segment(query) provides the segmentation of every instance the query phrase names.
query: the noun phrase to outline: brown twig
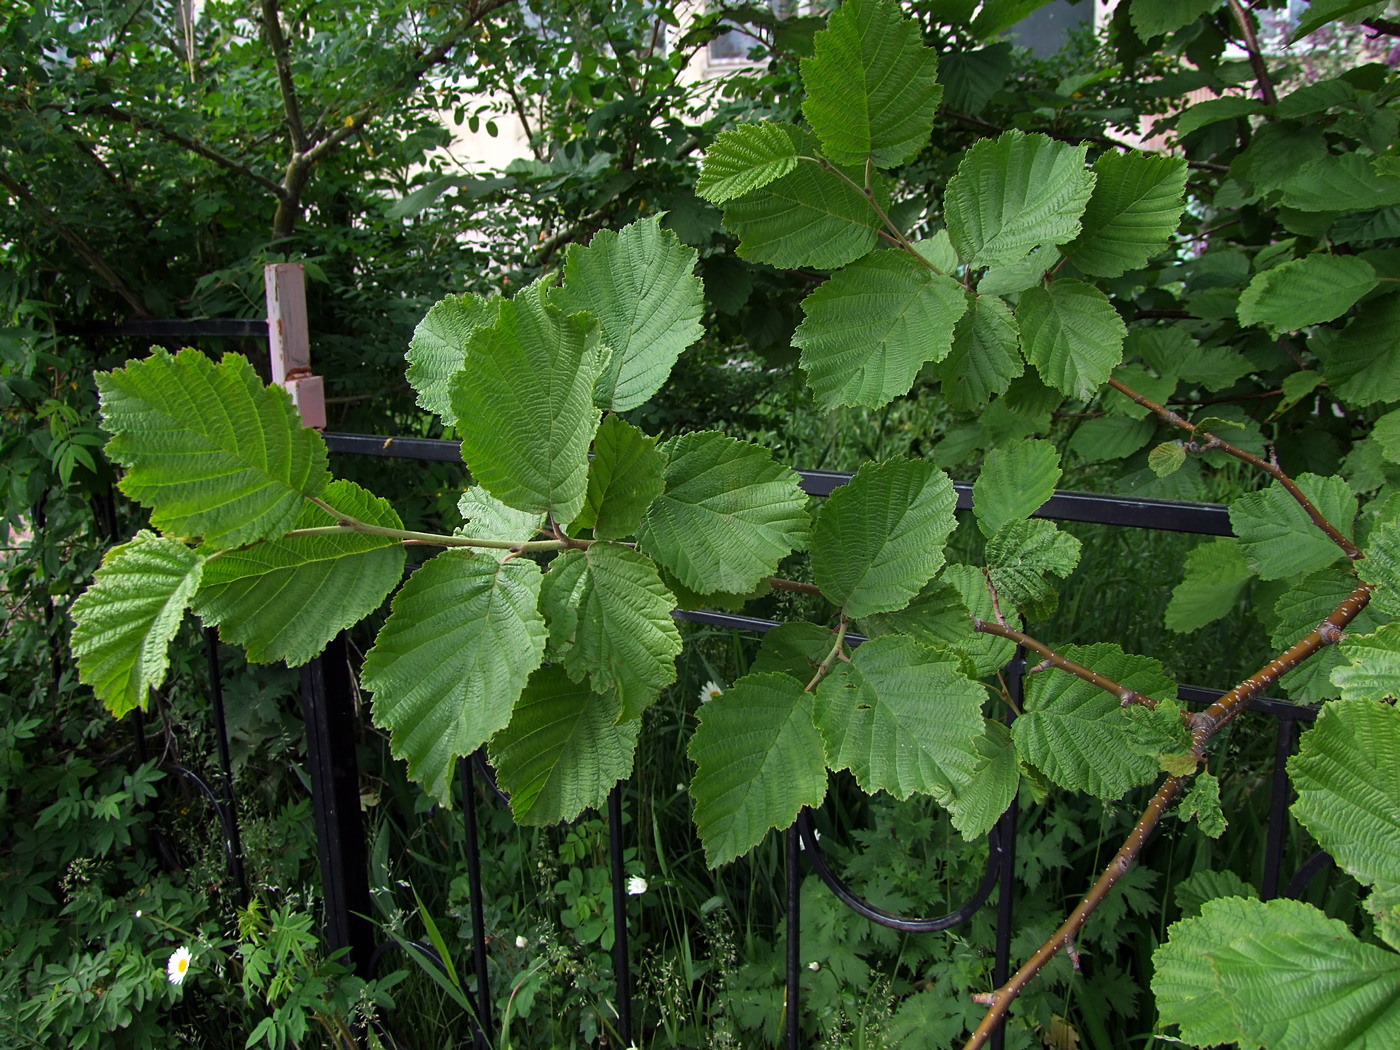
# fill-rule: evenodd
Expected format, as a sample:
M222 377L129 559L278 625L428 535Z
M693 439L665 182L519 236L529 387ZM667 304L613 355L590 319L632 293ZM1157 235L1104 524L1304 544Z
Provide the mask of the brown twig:
M1319 529L1325 533L1351 560L1362 558L1361 551L1322 515L1292 479L1277 465L1238 448L1207 432L1202 432L1207 441L1200 450L1217 449L1268 474L1280 483ZM1109 378L1108 383L1139 405L1147 408L1165 421L1194 435L1198 433L1198 428L1174 411L1139 394L1116 379Z
M1008 626L972 617L974 631L1002 637L1012 641L1043 656L1049 665L1073 675L1113 695L1125 706L1133 704L1155 708L1157 700L1139 693L1103 675L1064 657L1045 644L1022 632Z
M1256 33L1247 13L1239 0L1226 0L1230 9L1240 27L1247 56L1254 73L1261 97L1266 105L1272 106L1277 104L1278 98L1259 45Z

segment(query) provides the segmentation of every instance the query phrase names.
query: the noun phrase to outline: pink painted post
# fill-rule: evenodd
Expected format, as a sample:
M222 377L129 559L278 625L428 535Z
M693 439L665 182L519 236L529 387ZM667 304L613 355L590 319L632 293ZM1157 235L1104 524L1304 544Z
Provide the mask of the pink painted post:
M304 267L299 263L282 263L265 266L265 281L272 380L286 389L297 407L306 426L322 430L326 425L326 415L323 378L311 373L308 322L305 300Z

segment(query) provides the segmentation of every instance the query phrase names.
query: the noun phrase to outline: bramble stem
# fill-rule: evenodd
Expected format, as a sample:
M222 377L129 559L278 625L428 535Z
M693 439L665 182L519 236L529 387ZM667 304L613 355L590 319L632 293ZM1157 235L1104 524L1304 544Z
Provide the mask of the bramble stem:
M1101 674L1060 655L1047 645L1006 625L983 620L974 616L972 622L975 631L1006 638L1043 656L1049 665L1073 675L1115 696L1125 706L1133 704L1155 708L1157 700L1135 691Z
M1352 560L1360 559L1363 553L1322 515L1292 479L1277 465L1230 444L1208 432L1203 434L1207 441L1203 449L1217 449L1268 474L1280 483L1300 506L1318 528L1322 531ZM1109 378L1109 385L1123 393L1136 403L1148 409L1165 421L1194 435L1198 433L1197 427L1172 410L1154 402L1115 379Z

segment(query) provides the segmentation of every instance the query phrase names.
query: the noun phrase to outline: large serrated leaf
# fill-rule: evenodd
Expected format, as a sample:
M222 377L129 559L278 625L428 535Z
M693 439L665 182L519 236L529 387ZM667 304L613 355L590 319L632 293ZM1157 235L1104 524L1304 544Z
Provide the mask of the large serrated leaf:
M520 824L547 825L573 820L588 808L602 809L611 788L631 773L641 721L617 722L618 701L614 695L596 693L586 684L573 683L562 668L555 665L540 668L532 675L516 703L508 725L492 739L488 752L501 786L509 793L512 812Z
M1366 700L1349 700L1325 704L1313 728L1304 735L1299 752L1288 760L1288 773L1298 796L1291 809L1295 817L1346 872L1375 891L1366 903L1377 919L1377 928L1393 947L1400 946L1400 915L1394 911L1395 897L1400 890L1400 709ZM1390 634L1392 664L1400 661L1397 642L1400 626L1391 625L1381 631Z
M513 706L531 672L540 664L546 638L545 624L537 608L542 576L537 565L522 558L500 563L489 557L450 550L434 557L412 575L392 601L391 613L364 662L360 683L374 694L372 713L375 724L390 731L392 754L407 761L409 775L442 804L449 805L456 758L471 754L509 722Z
M1400 624L1391 623L1370 634L1356 633L1355 625L1338 647L1338 665L1331 672L1329 680L1344 700L1386 701L1400 696Z
M406 377L416 393L416 400L421 407L438 415L450 427L456 422L449 395L451 380L463 367L470 338L477 329L495 324L501 299L484 299L471 293L447 296L432 307L415 328L407 353L408 367Z
M1183 580L1174 588L1165 613L1165 624L1169 630L1182 633L1194 631L1230 613L1236 606L1252 574L1237 541L1231 538L1220 538L1203 543L1187 553Z
M1278 481L1266 489L1239 497L1230 504L1229 513L1231 524L1248 562L1262 580L1279 579L1325 567L1344 555L1342 550L1317 526L1299 504ZM1357 507L1355 497L1343 478L1303 474L1294 479L1298 487L1327 521L1346 535L1350 534Z
M825 744L828 765L834 769L849 769L865 792L884 790L900 800L917 793L930 795L946 807L969 784L980 757L973 742L983 731L982 706L987 690L963 674L958 660L950 654L941 654L904 637L890 636L870 640L854 651L849 662L839 663L818 687L813 717Z
M590 528L598 539L621 539L635 533L645 509L664 489L665 458L656 448L656 438L648 436L616 416L609 416L603 421L596 435L594 456L590 463L585 504L573 524L573 528Z
M666 490L647 509L637 533L638 545L689 588L701 594L716 592L746 593L775 571L780 560L806 544L808 527L806 501L795 472L777 463L766 449L713 432L698 432L671 439L661 447L668 460L665 476Z
M1081 235L1064 251L1070 261L1084 273L1100 277L1116 277L1145 265L1150 258L1164 250L1178 225L1185 206L1184 191L1187 167L1183 158L1145 155L1137 151L1106 151L1092 165L1096 176L1093 193L1083 215Z
M1067 244L1079 234L1081 216L1093 190L1094 176L1085 167L1086 146L1072 147L1037 134L1008 131L996 139L983 139L970 148L946 187L945 202L948 230L960 256L972 266L997 266L1016 262L1037 246Z
M538 512L520 511L503 503L480 485L466 489L458 500L458 510L465 523L455 531L456 535L478 539L517 543L528 542L536 538L545 521L545 515ZM483 548L500 560L510 556L510 550L499 548Z
M943 90L937 81L937 51L923 45L922 32L915 22L903 18L900 6L888 0L846 0L829 18L826 29L814 35L814 55L800 61L806 95L802 112L818 136L824 155L837 164L862 165L869 159L878 168L893 168L912 159L928 140Z
M1199 917L1183 920L1170 927L1168 942L1155 951L1153 986L1162 1023L1179 1025L1182 1040L1196 1046L1231 1044L1275 1050L1383 1050L1400 1044L1400 955L1357 940L1345 926L1308 904L1284 899L1263 902L1230 897L1207 902Z
M565 263L565 278L555 300L570 311L587 310L597 317L608 356L593 393L594 403L603 411L624 412L646 403L665 382L681 352L697 340L703 332L699 322L704 303L703 283L693 273L699 253L682 243L674 232L660 228L660 217L631 224L620 231L602 230L585 247L570 244Z
M1385 402L1400 401L1400 340L1395 337L1400 328L1400 294L1393 293L1367 305L1344 330L1321 329L1309 340L1310 346L1323 361L1323 369L1333 395L1350 405L1363 406Z
M1130 19L1137 35L1145 43L1153 37L1180 29L1221 5L1224 0L1131 0Z
M775 123L756 124L743 124L720 133L706 151L702 171L696 182L696 194L714 204L721 204L760 188L792 171L797 166L796 127Z
M116 718L147 704L151 689L161 685L169 664L168 647L200 582L204 559L184 544L143 530L127 543L108 550L90 588L70 608L74 624L70 645L77 661L80 680L91 687L95 695Z
M1142 730L1117 696L1066 672L1048 670L1027 678L1023 714L1012 724L1012 735L1021 756L1060 786L1107 799L1117 799L1133 787L1153 779L1159 772L1158 755L1139 745ZM1099 643L1088 646L1065 646L1060 654L1142 695L1163 699L1175 697L1176 687L1155 659L1125 653L1115 644Z
M1313 254L1266 270L1256 275L1241 295L1238 306L1238 318L1242 325L1261 325L1274 332L1286 332L1337 319L1379 283L1376 271L1368 262L1358 257Z
M696 827L711 868L734 859L758 844L769 829L790 826L804 806L819 807L826 792L826 770L822 739L812 720L813 699L796 679L778 672L743 676L721 696L703 706L687 752L697 767L691 786Z
M943 571L936 582L944 582L953 588L966 612L980 621L995 622L996 612L983 570L975 566L960 564L949 564ZM990 675L1004 667L1014 656L1016 647L1014 642L997 636L974 631L966 637L954 639L949 644L973 660L978 677ZM936 600L936 596L930 587L929 597ZM917 602L910 605L915 607L923 603ZM905 630L916 637L917 633Z
M1348 153L1319 156L1296 167L1283 184L1282 205L1306 212L1366 211L1400 204L1400 177L1378 174L1370 158L1360 153Z
M539 606L549 628L548 654L551 660L565 660L577 637L578 611L586 576L587 561L582 550L569 550L563 552L551 561L542 581Z
M737 254L746 259L782 268L808 266L826 269L838 268L867 253L877 243L880 219L859 185L863 173L851 172L844 179L840 173L820 167L814 160L807 159L786 175L730 202L724 212L723 223L741 238ZM790 130L797 155L811 158L817 144L811 134L796 128ZM887 192L877 184L877 200L887 204Z
M1003 604L1018 606L1043 601L1054 594L1054 588L1045 578L1048 573L1066 579L1077 565L1082 545L1077 538L1059 529L1051 522L1040 519L1017 519L1006 522L987 542L985 554L990 582Z
M1059 453L1050 442L1030 439L1007 448L994 449L987 454L978 478L973 487L974 511L979 528L984 536L993 536L1007 522L1028 517L1051 498L1061 474Z
M1018 757L1007 726L1001 722L986 720L983 734L973 740L978 758L968 782L958 789L949 806L954 827L969 841L986 834L1015 800L1021 779Z
M166 534L188 538L202 537L209 547L235 547L287 531L308 496L317 496L329 481L324 441L317 432L304 427L285 390L264 387L245 358L229 353L218 365L196 350L187 349L174 356L162 350L111 373L97 374L104 428L114 435L106 447L109 455L128 469L120 490L151 510L151 524Z
M1274 619L1270 627L1270 641L1276 651L1284 651L1309 634L1354 591L1357 581L1348 569L1338 566L1315 572L1293 585L1278 598L1273 607ZM1337 691L1330 676L1344 661L1344 653L1338 646L1329 644L1283 675L1279 684L1292 700L1299 703L1317 703L1336 697ZM1363 633L1374 629L1380 622L1374 610L1367 607L1348 626L1348 633Z
M347 529L332 536L279 537L248 547L216 553L207 560L193 609L207 625L217 625L222 640L243 646L253 662L283 662L296 667L315 657L336 634L374 612L402 577L406 554L398 540ZM387 502L349 481L332 481L320 498L346 517L377 527L402 528L402 521ZM293 526L304 529L334 525L337 520L320 507L307 503Z
M1377 526L1371 531L1364 552L1366 556L1358 566L1358 572L1363 580L1376 586L1371 603L1377 608L1392 616L1400 616L1400 519L1392 519Z
M1013 380L1023 374L1024 366L1019 349L1019 330L1012 312L1003 299L989 295L978 295L958 322L949 354L937 369L943 394L955 409L972 410L982 407L994 396L1005 392Z
M596 322L586 314L568 314L548 299L546 286L538 282L501 304L496 324L472 332L464 366L451 383L451 399L462 440L463 459L475 480L507 505L526 512L551 512L559 523L571 522L585 501L587 454L601 416L591 394L605 362Z
M896 459L881 463L868 462L861 467L848 484L835 490L822 506L812 532L811 559L814 579L824 595L852 619L899 609L907 605L944 564L944 547L956 524L953 512L957 497L948 476L925 461Z
M1121 360L1126 325L1103 292L1094 286L1076 280L1062 279L1052 283L1049 288L1035 287L1024 292L1016 310L1023 352L1047 384L1073 397L1086 401L1105 383Z
M595 692L613 692L619 704L619 721L635 720L676 677L675 660L681 649L681 639L671 615L677 601L662 583L652 562L632 549L615 543L594 543L585 554L586 570L578 596L576 641L564 659L571 676L578 680L586 673Z
M908 392L924 363L944 359L952 344L954 326L968 306L962 287L950 277L937 274L900 250L872 252L838 272L802 302L804 320L793 336L793 345L802 349L801 363L818 404L826 409L848 404L877 408Z

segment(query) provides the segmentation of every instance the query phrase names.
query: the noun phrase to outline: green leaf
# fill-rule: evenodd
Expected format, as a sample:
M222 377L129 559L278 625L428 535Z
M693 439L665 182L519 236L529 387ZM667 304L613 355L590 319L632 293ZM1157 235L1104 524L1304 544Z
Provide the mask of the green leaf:
M968 306L961 286L951 278L934 273L901 250L888 250L868 254L835 274L802 302L804 317L791 342L802 350L801 363L818 404L826 409L846 404L878 408L908 391L925 362L943 360L952 345L954 326Z
M818 666L832 651L834 636L831 629L805 621L788 621L763 635L759 651L750 666L749 673L758 674L773 672L785 674L806 684L812 680Z
M1267 902L1225 897L1206 903L1199 917L1180 921L1169 928L1169 941L1155 951L1153 987L1162 1023L1179 1025L1182 1040L1198 1047L1222 1043L1279 1050L1375 1050L1400 1044L1400 955L1358 941L1340 921L1329 918L1310 905L1282 898Z
M1130 17L1134 29L1140 39L1145 43L1155 36L1176 31L1197 20L1201 15L1212 11L1221 5L1222 0L1131 0Z
M1128 358L1139 357L1149 366L1162 375L1172 375L1187 383L1199 384L1213 392L1227 388L1255 369L1247 357L1232 350L1202 347L1179 327L1162 328L1132 329L1125 342L1125 354Z
M1228 824L1221 807L1219 781L1215 775L1208 772L1200 772L1194 779L1178 808L1178 815L1184 820L1194 817L1202 833L1213 839L1218 839L1227 828Z
M721 696L702 707L687 753L697 766L691 786L695 823L710 867L735 859L759 843L768 829L790 826L804 806L819 807L826 793L826 771L822 739L812 720L813 700L799 681L784 674L766 673L742 677Z
M559 553L549 564L541 585L539 608L549 626L548 655L552 660L561 660L566 658L577 637L578 617L587 567L587 561L582 550L570 550Z
M1152 421L1113 412L1096 418L1087 419L1077 426L1067 445L1067 449L1086 463L1099 463L1125 459L1143 447L1154 435L1156 428Z
M436 556L415 571L394 598L389 617L365 659L361 674L362 687L374 693L372 713L375 724L391 732L391 753L407 761L409 775L442 805L449 805L456 758L471 754L510 721L511 711L529 675L541 663L546 637L545 625L537 607L542 576L537 565L521 558L498 564L493 558L450 550Z
M824 741L828 765L833 769L849 769L867 794L883 790L902 800L917 792L929 795L947 807L958 791L969 786L980 756L973 741L983 733L982 706L987 690L963 674L956 658L924 647L908 638L893 636L870 640L856 649L848 662L838 663L818 687L813 717Z
M1378 281L1374 267L1359 257L1313 254L1264 271L1255 276L1239 298L1238 317L1242 325L1260 324L1273 332L1290 331L1332 320L1340 316L1376 286Z
M1007 726L1000 722L987 720L983 733L973 742L979 757L967 783L957 788L954 798L948 804L954 825L966 841L970 841L986 834L1014 801L1021 781L1021 773L1016 752Z
M1315 333L1309 341L1311 348L1322 358L1325 374L1333 395L1352 406L1365 406L1378 403L1400 401L1400 340L1395 337L1400 328L1400 294L1390 294L1361 312L1340 332L1328 329Z
M1228 869L1208 869L1197 872L1177 883L1174 893L1175 901L1184 918L1198 916L1206 902L1222 897L1259 898L1258 890Z
M488 753L501 787L509 794L512 813L519 823L540 826L572 821L588 808L602 809L613 786L631 773L641 721L617 722L618 701L615 695L596 693L585 684L574 684L559 665L540 667L529 680L510 715L510 723L491 740Z
M985 554L991 584L998 594L1004 610L1007 604L1018 606L1042 601L1054 594L1054 588L1044 578L1047 573L1066 579L1078 563L1081 545L1077 538L1060 530L1049 521L1017 519L1006 522L987 542Z
M1047 5L1052 0L984 0L972 24L972 31L977 38L984 39L997 35L1026 18L1035 11Z
M702 171L696 183L695 193L714 204L721 204L760 188L789 173L797 166L796 127L777 123L742 124L720 133L706 151Z
M812 575L825 596L852 619L899 609L907 605L943 565L945 543L957 524L953 512L957 497L949 478L926 461L895 459L884 463L866 462L848 483L832 493L821 507L813 529L811 548Z
M1095 287L1079 281L1063 279L1053 282L1049 288L1033 287L1023 294L1015 312L1021 333L1022 348L1027 360L1035 366L1044 382L1070 396L1086 401L1105 383L1121 360L1126 326L1103 292Z
M980 474L973 487L973 506L978 525L984 536L993 537L1006 522L1027 518L1051 498L1061 474L1059 453L1048 441L1031 440L989 451L984 460Z
M983 139L970 148L947 185L945 199L948 231L960 255L972 266L992 266L1016 262L1038 245L1060 245L1073 241L1080 231L1080 220L1093 188L1095 176L1085 169L1086 146L1072 147L1038 134L1027 135L1019 131L1008 131L995 140Z
M638 546L674 574L684 585L701 594L721 591L746 594L763 578L774 574L780 560L806 544L808 527L807 501L795 472L775 462L768 450L715 432L698 432L673 438L660 447L668 460L665 476L666 491L650 505L637 532Z
M106 452L129 470L119 485L123 493L152 510L151 524L166 534L186 538L202 537L209 547L234 547L286 532L308 496L318 495L329 481L324 443L319 433L304 427L285 390L264 387L245 358L230 353L217 365L198 351L186 349L173 357L161 349L114 372L97 374L104 428L114 435Z
M1115 277L1144 266L1150 258L1164 250L1178 225L1185 206L1184 191L1187 167L1184 159L1161 156L1148 156L1136 151L1121 152L1109 151L1102 154L1093 165L1096 178L1091 197L1082 218L1082 234L1064 251L1072 263L1086 274L1102 277Z
M520 511L501 502L480 486L473 486L464 491L458 502L458 510L464 520L464 525L455 530L455 534L474 538L516 542L527 542L536 538L545 521L545 515L541 513ZM482 553L487 553L502 561L511 554L506 549L483 549Z
M1346 872L1375 891L1365 903L1377 919L1378 930L1393 947L1400 938L1400 915L1393 910L1396 892L1400 892L1400 712L1394 706L1363 700L1343 700L1324 705L1313 728L1304 735L1299 752L1288 760L1288 773L1298 796L1291 809L1295 817ZM1400 625L1388 625L1377 634L1389 634L1391 673L1400 662L1400 652L1395 647Z
M991 636L974 634L972 627L972 615L959 590L952 582L939 578L928 583L909 604L894 612L873 614L857 620L857 630L870 637L894 634L910 637L926 646L942 650L959 648L966 644L994 640ZM979 675L998 669L1007 661L1002 659L985 668L979 662L976 669ZM988 595L985 611L987 617L994 616ZM958 568L970 568L949 566L944 572ZM987 595L984 582L981 594ZM977 572L978 582L982 575Z
M1339 647L1340 664L1331 672L1330 679L1344 700L1382 701L1400 696L1400 624L1391 623L1381 627L1373 634L1360 634L1349 631Z
M586 501L572 528L591 528L597 539L621 539L635 533L644 511L664 489L665 458L656 448L656 438L648 436L616 416L609 416L600 424L595 441L595 454L589 466Z
M1012 724L1012 735L1021 756L1061 787L1107 799L1118 799L1131 788L1152 780L1159 772L1158 753L1136 745L1138 734L1131 711L1123 707L1118 697L1068 673L1052 669L1028 677L1022 715ZM1176 687L1157 660L1125 653L1115 644L1099 643L1088 646L1067 646L1060 650L1061 655L1141 694L1159 699L1175 697Z
M503 502L523 512L550 512L560 523L572 521L585 501L588 450L601 417L593 402L593 387L605 364L596 322L586 314L568 314L546 298L546 288L538 282L500 305L497 323L472 333L464 368L451 383L451 399L462 441L463 459L475 480Z
M1279 579L1325 567L1343 555L1343 551L1321 530L1279 482L1273 482L1268 489L1239 497L1230 504L1229 514L1233 530L1240 541L1246 560L1262 580ZM1323 517L1345 535L1349 535L1357 509L1356 500L1343 478L1303 474L1294 479L1298 487Z
M315 657L336 634L374 612L402 578L406 554L398 540L347 530L332 536L281 537L240 549L221 552L208 559L193 609L206 624L217 625L222 640L243 646L253 662L283 662L296 667ZM369 525L399 529L403 524L388 503L349 481L332 481L321 498L342 514ZM293 527L300 529L330 526L338 521L318 506L307 503Z
M585 552L586 569L578 599L578 625L575 645L565 655L565 665L575 680L587 673L595 692L614 692L620 706L619 721L635 720L676 677L675 658L681 650L681 640L671 614L677 603L660 579L653 562L630 548L612 543L595 543Z
M802 112L819 138L824 155L837 164L862 165L869 159L878 168L894 167L912 160L928 141L933 120L943 94L937 79L937 51L923 45L922 31L914 21L902 18L900 5L889 0L847 0L831 14L825 30L814 35L814 56L800 60L801 74L806 93Z
M1284 651L1308 635L1352 593L1358 583L1348 569L1338 566L1313 573L1293 585L1276 600L1273 607L1274 618L1269 631L1271 645L1278 651ZM1328 645L1282 676L1279 684L1294 703L1317 703L1336 697L1337 691L1331 680L1332 673L1344 663L1346 655L1340 646ZM1347 632L1359 634L1375 629L1379 622L1374 611L1368 607L1352 621Z
M1165 624L1169 630L1180 633L1194 631L1225 616L1236 607L1252 574L1237 541L1231 538L1221 538L1204 542L1187 553L1183 580L1174 588L1165 613Z
M497 298L488 300L469 292L446 297L431 308L414 330L407 353L408 367L406 377L416 392L418 405L438 415L447 426L455 426L456 416L451 406L450 385L453 377L464 367L468 344L476 329L495 325L501 300Z
M1400 616L1400 519L1393 519L1376 526L1371 532L1364 551L1365 556L1358 566L1358 573L1365 582L1373 584L1376 588L1370 604L1391 616Z
M737 253L747 260L784 268L809 266L824 269L838 268L869 252L877 242L881 221L862 190L864 173L852 170L844 179L838 172L825 169L807 160L786 175L729 203L722 221L741 238ZM795 152L809 157L816 149L816 139L801 129L790 130ZM877 199L886 200L887 192L877 188Z
M1400 177L1377 174L1369 157L1358 153L1344 153L1321 156L1302 164L1283 184L1282 205L1307 212L1368 211L1400 204Z
M704 303L703 284L693 273L698 257L696 250L681 243L675 232L661 229L659 217L630 224L620 231L601 230L586 247L571 244L566 257L564 281L556 300L570 312L586 310L598 318L608 357L593 392L594 405L605 411L624 412L646 403L664 384L681 352L701 336L700 318Z
M973 296L970 307L955 327L951 350L938 369L943 394L953 408L966 411L982 407L994 396L1004 393L1014 379L1023 374L1024 366L1018 348L1019 330L1011 310L1003 300L993 295Z
M1153 448L1148 456L1148 467L1159 477L1165 477L1174 473L1184 465L1186 458L1185 446L1179 441L1166 441Z
M1312 33L1331 22L1351 16L1356 16L1375 6L1375 0L1312 0L1309 4L1289 38L1290 43L1295 42Z
M1393 463L1400 463L1400 410L1394 410L1378 418L1373 425L1371 436L1380 447L1386 459Z
M1260 113L1264 107L1262 102L1257 99L1238 96L1227 96L1218 98L1210 98L1190 106L1176 119L1176 129L1178 136L1183 138L1199 128L1222 121Z
M205 559L180 542L143 530L127 543L107 551L91 585L70 609L74 624L70 645L78 663L79 677L116 718L148 704L150 690L162 684L169 662L168 647L200 582Z

